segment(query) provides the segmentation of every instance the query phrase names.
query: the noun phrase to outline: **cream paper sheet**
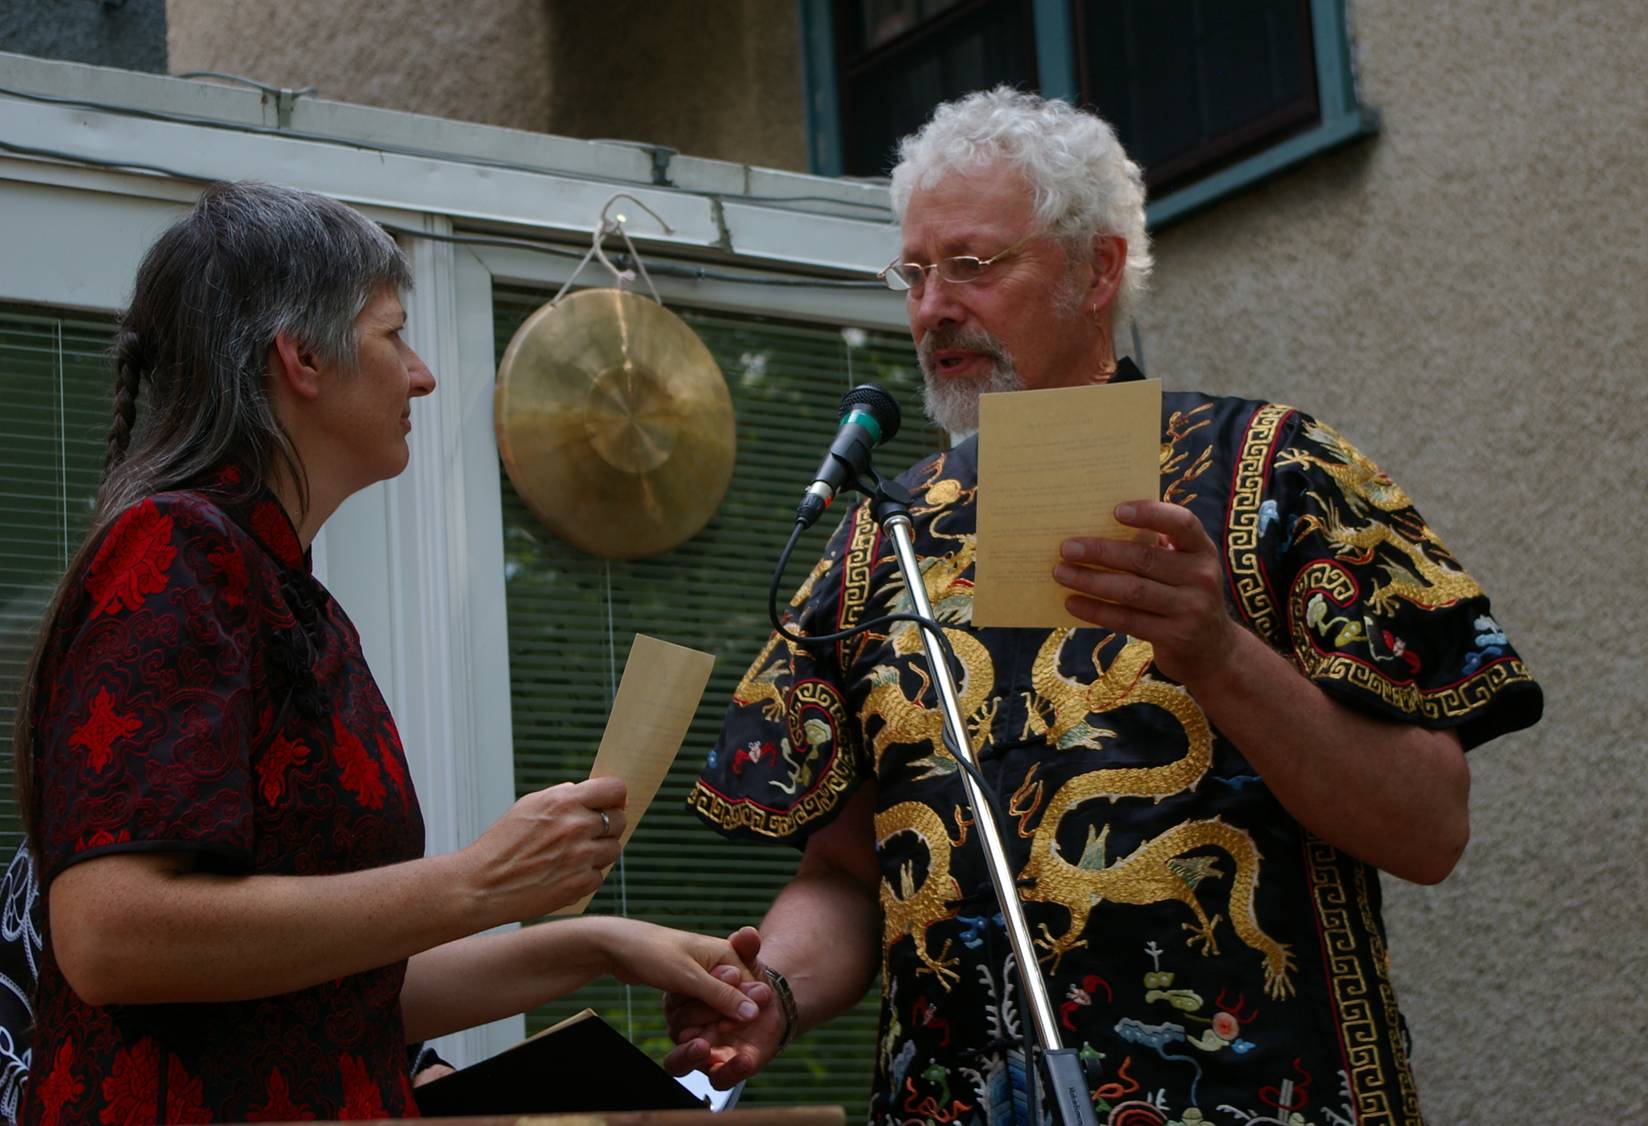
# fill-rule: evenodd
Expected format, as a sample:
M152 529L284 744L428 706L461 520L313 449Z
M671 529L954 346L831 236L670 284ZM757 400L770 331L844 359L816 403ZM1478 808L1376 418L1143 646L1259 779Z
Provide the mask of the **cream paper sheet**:
M1052 579L1062 540L1075 535L1148 540L1151 536L1115 523L1112 511L1120 502L1159 498L1162 390L1158 379L1111 384L987 394L980 399L978 499L973 622L974 626L1052 628L1086 625L1063 608L1070 592Z
M634 639L589 777L621 777L627 785L626 825L621 840L627 844L663 781L683 741L706 686L714 661L713 655L637 633ZM580 915L592 896L558 910L557 915Z

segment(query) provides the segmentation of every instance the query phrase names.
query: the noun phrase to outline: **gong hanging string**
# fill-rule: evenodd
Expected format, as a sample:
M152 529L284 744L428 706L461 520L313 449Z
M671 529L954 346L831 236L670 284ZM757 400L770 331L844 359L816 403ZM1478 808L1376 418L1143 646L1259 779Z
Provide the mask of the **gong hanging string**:
M634 263L656 302L662 307L663 303L639 253L628 234L627 225L628 217L621 212L615 216L609 216L610 209L620 200L628 200L656 220L666 234L673 234L673 228L649 206L630 194L619 192L610 197L603 206L592 234L591 247L548 304L554 305L561 299L591 259L597 259L613 275L615 287L621 291L635 280L636 272L630 269L619 269L607 256L602 245L609 235L616 234L623 240L630 261Z

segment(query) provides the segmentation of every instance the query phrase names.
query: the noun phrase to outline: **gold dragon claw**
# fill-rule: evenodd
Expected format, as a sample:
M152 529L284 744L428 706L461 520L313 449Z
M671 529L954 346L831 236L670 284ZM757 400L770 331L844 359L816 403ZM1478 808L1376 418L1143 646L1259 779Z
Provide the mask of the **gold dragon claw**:
M936 958L927 954L923 948L922 944L918 943L916 949L922 963L916 970L917 976L927 972L936 978L947 991L954 984L959 984L960 974L956 968L959 964L959 957L948 957L953 941L947 939Z
M1062 957L1070 951L1087 946L1087 940L1073 937L1073 933L1067 933L1064 937L1055 938L1045 923L1038 923L1042 937L1036 940L1036 945L1048 951L1038 959L1045 964L1050 959L1049 973L1057 973Z
M1186 941L1186 946L1194 949L1199 947L1204 957L1210 957L1219 954L1219 949L1214 932L1221 919L1220 914L1214 914L1204 922L1181 924L1182 929L1190 931L1191 935Z
M1295 993L1290 974L1298 968L1289 948L1286 944L1276 943L1274 948L1266 953L1264 964L1265 988L1267 995L1275 999L1283 999Z

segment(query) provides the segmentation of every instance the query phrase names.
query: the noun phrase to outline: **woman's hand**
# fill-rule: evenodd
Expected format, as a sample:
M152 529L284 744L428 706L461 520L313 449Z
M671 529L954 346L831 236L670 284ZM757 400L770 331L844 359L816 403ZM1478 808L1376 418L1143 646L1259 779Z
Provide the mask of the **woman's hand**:
M609 961L608 972L622 983L647 985L669 994L696 999L721 1016L740 1023L754 1020L773 999L771 986L759 978L755 966L760 937L753 928L745 927L726 940L626 918L604 917L599 920L604 949Z
M575 902L598 890L607 869L617 860L625 824L626 785L617 778L597 778L575 783L565 783L525 795L460 856L487 926L533 918Z

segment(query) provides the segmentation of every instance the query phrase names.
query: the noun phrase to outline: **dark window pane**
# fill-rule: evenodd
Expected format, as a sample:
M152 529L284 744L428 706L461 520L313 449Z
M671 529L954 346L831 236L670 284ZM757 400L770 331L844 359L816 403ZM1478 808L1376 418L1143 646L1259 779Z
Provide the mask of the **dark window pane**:
M1082 99L1113 123L1130 154L1144 166L1151 193L1158 196L1269 146L1318 121L1309 0L1086 0L1076 5Z
M1030 0L862 0L837 6L843 148L844 170L850 175L884 175L891 169L897 140L920 127L937 104L972 91L1006 83L1033 89L1036 81L1034 26Z

